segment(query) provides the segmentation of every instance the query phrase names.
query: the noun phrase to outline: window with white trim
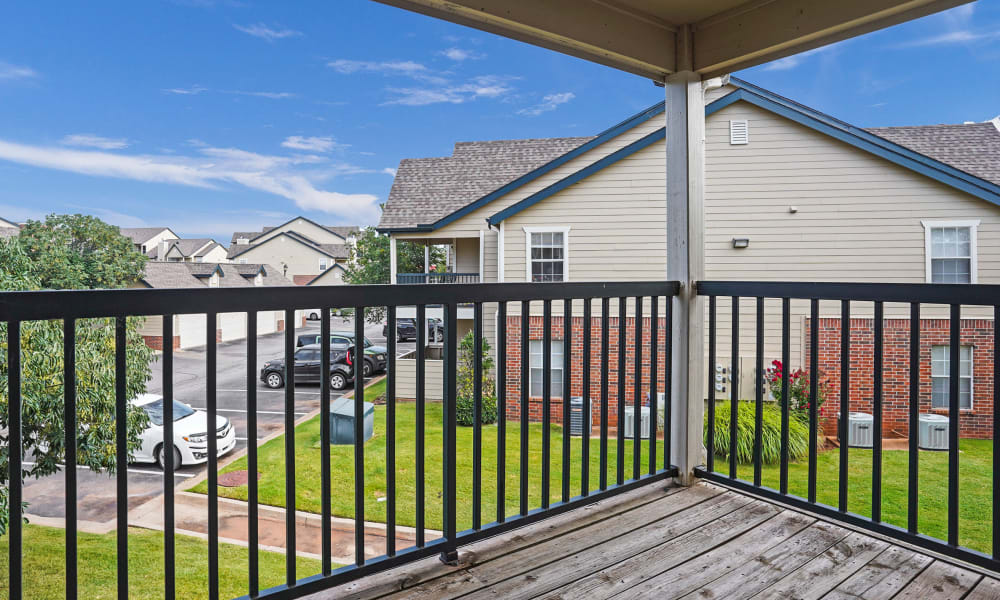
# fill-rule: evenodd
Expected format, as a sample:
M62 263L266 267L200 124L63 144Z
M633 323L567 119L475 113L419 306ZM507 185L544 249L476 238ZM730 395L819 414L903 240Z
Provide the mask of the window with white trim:
M327 268L327 260L324 256L323 258L319 258L319 269L321 272L326 270Z
M544 340L530 340L529 345L529 394L533 397L542 397L543 393L544 369ZM563 389L563 340L551 340L551 396L556 397L561 397Z
M959 284L976 283L977 277L977 250L976 246L978 221L924 221L925 232L926 280L929 283Z
M238 264L248 264L247 259L245 258L239 258L238 260Z
M950 347L946 345L932 346L931 366L932 384L932 408L949 408L950 384ZM959 408L963 409L972 409L972 346L960 346Z
M528 277L530 282L560 282L568 280L568 229L560 230L542 231L525 228L525 233L527 237L528 265Z

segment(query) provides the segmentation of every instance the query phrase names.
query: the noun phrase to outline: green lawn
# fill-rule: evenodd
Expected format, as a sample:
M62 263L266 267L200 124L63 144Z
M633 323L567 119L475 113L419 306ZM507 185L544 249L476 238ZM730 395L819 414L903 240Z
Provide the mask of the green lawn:
M26 597L40 600L65 598L65 533L64 529L30 525L25 526L23 542L23 578ZM78 533L78 574L79 597L93 600L116 598L116 533L99 534ZM129 529L129 589L131 598L150 598L163 597L163 536L161 532L141 529ZM207 596L207 542L179 534L176 538L176 589L178 598L198 598ZM248 548L220 543L219 577L220 597L236 597L247 594ZM284 580L284 554L261 551L259 555L261 589L281 584ZM0 598L8 598L8 536L0 537L0 589ZM297 574L299 578L320 572L320 562L312 559L297 558Z
M987 553L991 552L991 537L992 441L965 439L960 441L960 489L959 540L961 545ZM944 452L921 451L919 462L919 532L940 539L947 539L947 498L948 454ZM882 498L881 506L883 522L903 527L907 527L908 479L908 451L886 450L883 455ZM872 450L849 448L848 511L871 517ZM839 449L832 449L819 453L817 467L817 501L836 507L838 502ZM808 465L806 460L789 464L789 492L798 496L807 497ZM762 474L763 484L776 490L779 485L779 466L764 466ZM752 482L753 465L739 465L738 477ZM728 466L724 459L717 458L715 469L728 474Z
M415 526L415 403L401 403L397 405L396 448L397 524ZM317 416L296 428L296 508L320 513L320 422ZM374 437L365 444L365 520L385 522L386 517L385 406L376 406ZM440 402L426 405L425 483L426 527L437 529L441 528L442 450L442 408ZM284 507L284 440L282 435L261 446L258 455L260 472L259 495L261 503ZM354 517L354 475L353 446L334 446L330 448L332 471L332 509L334 516ZM472 526L473 448L473 428L458 427L457 517L459 529ZM497 427L483 426L482 512L484 524L493 521L496 514L496 481ZM513 515L519 511L519 424L508 421L507 430L505 486L506 514ZM542 424L530 424L529 429L529 508L540 507L541 485ZM558 501L561 496L561 427L551 428L551 501ZM571 456L572 496L580 493L580 437L572 437ZM593 438L590 442L590 484L592 489L598 489L600 441ZM609 485L615 482L615 441L612 437L608 445ZM218 489L221 496L246 500L247 486ZM366 388L366 399L370 401L384 393L384 381ZM632 442L626 441L626 479L632 472ZM224 471L246 469L245 457L227 466ZM191 491L207 493L207 484L202 482ZM642 463L645 471L648 449L643 442ZM662 443L657 448L662 462Z

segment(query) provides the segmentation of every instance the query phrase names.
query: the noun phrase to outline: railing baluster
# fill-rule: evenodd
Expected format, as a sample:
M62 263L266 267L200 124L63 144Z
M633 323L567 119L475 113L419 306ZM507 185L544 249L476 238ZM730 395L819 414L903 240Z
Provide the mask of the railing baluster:
M8 440L9 444L8 473L9 488L8 509L8 536L9 594L10 600L21 600L22 596L23 538L22 484L23 454L21 376L21 349L20 320L9 320L7 332L8 388Z
M782 325L781 336L782 358L782 371L781 392L783 403L781 414L781 443L780 494L788 494L789 433L789 422L791 406L791 400L789 396L790 370L790 298L782 298Z
M739 407L739 339L740 335L739 326L739 296L731 296L731 323L732 327L731 350L731 356L732 362L730 371L731 381L730 392L729 469L729 479L736 479L737 475L738 455L738 429Z
M659 333L658 320L659 296L651 296L650 301L651 318L650 339L650 364L649 373L650 383L649 387L650 427L648 454L648 474L653 475L657 469L657 446L659 405L658 398L658 362L659 346L658 337Z
M709 296L709 316L708 382L708 390L707 408L708 412L706 452L707 456L707 468L708 472L714 472L715 441L716 413L716 385L715 381L716 351L717 301L716 296Z
M207 424L207 449L208 457L207 472L208 494L208 561L209 599L216 600L219 596L219 558L218 481L217 400L216 392L217 384L217 342L216 333L218 325L218 316L215 312L206 313L206 402Z
M498 303L497 322L497 422L497 467L496 476L497 516L496 520L499 524L504 522L506 517L506 493L505 489L506 471L506 442L507 368L507 302L502 301Z
M672 355L673 311L672 307L674 296L665 297L665 313L664 317L666 326L664 333L665 342L664 349L663 365L665 382L664 387L664 458L663 469L669 469L672 465L672 437L671 433L672 413Z
M617 346L618 354L617 377L617 407L616 448L616 485L622 485L624 481L624 463L625 445L624 441L626 397L626 351L627 343L626 339L627 299L621 297L617 298L618 305L618 335ZM633 411L633 416L637 418L638 414Z
M474 402L473 461L473 498L472 502L473 520L473 528L477 530L481 528L482 435L482 391L483 369L482 350L483 340L482 303L477 301L474 306L473 333L473 345L474 351L473 358Z
M65 502L65 563L66 567L65 588L67 600L77 598L77 445L76 432L77 428L76 413L76 359L75 346L76 320L67 317L64 321L64 409L63 420L65 441L64 474Z
M590 468L590 439L592 427L591 380L592 306L592 298L584 298L583 327L582 386L581 435L581 495L588 496L590 492L589 474Z
M396 351L397 332L396 319L396 306L387 306L387 334L386 379L386 494L387 499L386 516L386 555L392 558L396 553L395 543L396 531L396 468L395 464L396 454Z
M163 452L164 472L164 574L165 590L164 597L168 600L174 598L176 592L175 585L176 570L175 559L175 530L174 472L176 468L173 449L174 445L173 376L173 315L162 315L162 384L163 406L163 444L166 448Z
M321 514L321 573L327 575L332 571L331 510L330 436L330 412L331 408L330 389L331 338L330 309L322 306L320 318L320 345L321 350L320 365L320 454ZM396 336L387 336L394 340ZM387 540L392 537L387 533Z
M115 426L116 444L116 507L117 543L117 595L120 600L128 600L128 495L127 474L128 460L127 437L127 413L128 403L126 382L127 370L126 356L127 340L127 322L125 317L116 317L115 322L115 389L116 409Z
M551 388L552 366L551 356L552 352L551 300L544 300L543 305L543 336L542 411L543 415L541 474L541 508L548 509L550 502L551 453L550 449L551 435Z
M354 452L355 482L354 498L355 502L355 522L354 526L355 540L355 564L361 567L365 561L364 539L365 533L365 499L364 486L365 480L364 441L364 400L365 392L364 369L364 340L365 306L355 306L354 311L354 323L355 327L354 346L354 367L353 371L354 387Z
M258 314L256 310L247 311L246 387L247 391L247 432L248 496L248 517L249 575L248 579L249 597L256 597L259 592L259 507L257 474L258 472L257 423L257 326Z
M994 560L1000 560L1000 351L1000 309L1000 305L995 305L994 309L993 354L993 393L992 436L993 443L992 470L992 554Z
M635 300L634 335L634 367L635 371L634 380L634 398L633 402L634 408L633 479L639 479L640 473L642 429L641 430L642 358L642 342L643 304L641 296L636 296ZM651 419L655 418L655 414L650 414Z
M919 485L919 441L920 389L920 302L911 302L910 307L909 378L909 417L908 436L909 440L908 455L908 532L915 535L918 533L919 509L918 489Z
M521 305L521 379L520 388L521 396L520 419L520 455L519 466L520 488L519 492L520 512L522 516L527 515L529 509L528 499L529 422L530 364L529 339L530 331L530 301L523 301Z
M959 513L959 460L960 408L961 346L960 329L961 305L953 303L950 307L949 388L949 407L948 411L949 421L948 478L948 544L953 547L958 545Z
M600 491L607 489L607 474L608 458L607 454L608 436L608 416L609 394L609 321L610 299L607 297L602 298L601 349L601 401L600 424Z
M456 417L457 401L457 365L458 343L457 333L458 323L456 301L445 305L444 359L443 388L443 474L443 534L446 542L440 558L447 564L455 564L458 558L457 553L458 542L457 535L457 421ZM475 352L475 356L482 356L478 346ZM478 379L475 386L478 390L482 383Z
M756 358L755 371L755 418L753 460L754 471L753 478L755 486L760 486L762 482L762 452L763 438L762 434L763 412L764 380L764 299L761 295L756 298L755 350Z
M562 502L568 502L571 496L570 489L570 422L572 383L572 340L573 320L572 316L573 300L567 298L564 302L563 329L563 354L562 377L563 386L562 395L562 459L561 463L562 469L561 479L562 485Z
M810 317L811 321L810 336L810 362L809 367L810 371L809 408L809 436L808 483L808 500L812 503L816 502L817 485L818 435L818 409L819 375L818 361L819 345L819 299L810 299Z
M425 361L427 325L425 305L421 304L416 306L416 327L417 331L416 350L417 357L415 382L416 386L416 417L415 421L416 455L416 507L416 547L424 547L425 543L425 414Z
M294 586L296 579L295 469L294 416L295 393L294 336L295 309L285 309L284 320L285 325L284 338L285 371L284 418L285 487L285 550L286 586Z
M874 324L873 331L874 341L873 348L874 352L873 363L873 419L874 423L872 481L872 520L876 522L881 521L882 491L881 487L882 471L882 434L883 398L883 317L884 307L882 301L875 301L874 306Z
M850 373L850 300L841 300L841 344L840 367L840 421L838 425L839 441L839 448L838 511L847 512L848 490L849 419Z

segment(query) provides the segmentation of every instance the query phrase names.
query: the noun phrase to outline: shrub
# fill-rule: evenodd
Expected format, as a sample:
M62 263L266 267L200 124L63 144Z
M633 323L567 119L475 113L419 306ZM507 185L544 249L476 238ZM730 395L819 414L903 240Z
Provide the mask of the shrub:
M470 397L459 397L457 402L456 419L458 424L464 426L474 426L474 400ZM491 396L487 397L483 396L481 406L481 420L483 425L496 423L497 418L497 399Z
M805 418L810 407L809 388L809 373L800 368L788 373L789 383L790 409L801 417ZM783 366L780 360L774 360L764 374L770 392L779 405L782 404L782 388ZM816 407L818 412L824 401L827 393L827 387L824 374L821 370L818 374L817 399Z
M779 462L781 445L781 409L777 403L765 403L763 407L762 432L762 461L766 464L773 464ZM753 403L740 401L738 408L738 418L736 447L738 463L751 463L753 459L755 428L755 407ZM715 410L715 455L728 460L730 449L730 403L718 403ZM796 460L805 456L808 452L809 429L807 424L790 413L789 418L789 460ZM706 413L704 437L707 443L708 416Z

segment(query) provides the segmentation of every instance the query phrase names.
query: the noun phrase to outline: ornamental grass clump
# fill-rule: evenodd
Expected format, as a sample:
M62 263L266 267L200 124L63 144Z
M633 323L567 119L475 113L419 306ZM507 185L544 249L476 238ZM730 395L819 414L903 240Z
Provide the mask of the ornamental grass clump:
M762 439L761 456L764 464L773 464L779 462L781 446L781 411L779 405L767 402L763 407L763 413L761 435ZM751 463L753 459L755 432L755 403L740 401L738 405L737 437L735 445L738 463ZM715 455L728 460L731 445L730 434L730 422L731 408L729 403L719 403L715 410ZM789 417L789 460L796 460L805 456L808 452L809 426L799 418ZM707 446L708 421L706 413L704 437Z

